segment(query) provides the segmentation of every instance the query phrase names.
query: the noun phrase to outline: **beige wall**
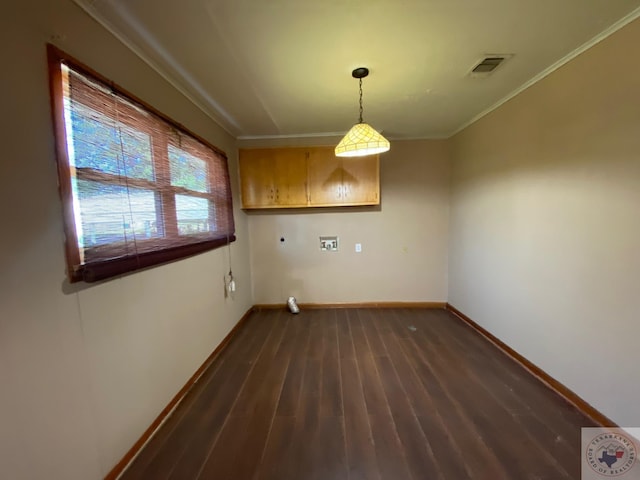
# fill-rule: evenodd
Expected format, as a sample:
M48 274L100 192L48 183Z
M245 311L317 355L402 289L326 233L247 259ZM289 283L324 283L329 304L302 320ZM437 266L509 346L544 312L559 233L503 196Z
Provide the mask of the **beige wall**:
M0 175L2 182L0 216L3 220L0 255L0 477L8 479L42 479L87 480L101 478L115 465L252 304L248 255L247 222L244 213L236 212L238 240L233 246L233 260L239 288L234 299L223 299L222 278L227 269L227 250L219 250L96 285L69 286L65 283L61 208L57 193L53 138L50 116L45 44L56 34L55 44L225 150L230 156L232 173L236 171L236 142L69 0L36 0L4 3L0 20L3 72L0 77L2 113Z
M589 50L453 138L453 184L452 188L449 301L520 353L548 372L618 423L629 426L640 426L638 377L640 327L638 301L640 282L640 73L640 20L635 21Z
M252 280L255 303L284 303L291 294L303 303L314 303L396 301L404 302L447 301L447 265L449 182L449 153L446 141L425 141L395 141L390 152L381 155L380 163L382 204L380 208L349 208L340 210L312 209L288 213L272 212L249 214L249 221ZM339 252L320 252L318 237L322 235L338 235L340 243ZM318 144L318 139L305 139L300 144ZM355 243L362 243L362 253L355 253ZM243 146L258 144L243 141ZM329 144L335 141L324 139Z
M382 208L248 214L238 211L236 142L69 0L31 0L4 5L0 25L5 73L0 77L3 109L0 214L4 220L0 253L0 462L3 478L99 479L117 462L252 303L282 303L292 294L302 302L449 301L621 424L638 425L637 340L640 336L636 299L640 282L640 188L640 107L638 103L640 22L636 21L449 141L399 141L381 158ZM96 285L70 286L64 282L63 240L48 97L45 45L54 35L56 44L228 152L233 175L238 239L231 251L239 288L234 298L224 299L221 280L227 269L226 251L219 250ZM320 253L318 235L339 235L342 247L338 253ZM455 161L450 197L450 148ZM316 139L300 139L299 144L320 144ZM354 253L354 243L363 243L363 253Z

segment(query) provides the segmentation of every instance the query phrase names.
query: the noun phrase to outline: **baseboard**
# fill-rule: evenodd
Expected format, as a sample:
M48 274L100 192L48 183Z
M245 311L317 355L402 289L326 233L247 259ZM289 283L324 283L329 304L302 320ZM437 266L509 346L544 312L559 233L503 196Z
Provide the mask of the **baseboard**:
M541 382L572 405L583 414L597 424L606 427L618 427L618 425L587 402L574 392L517 352L449 303L447 303L446 308L481 335L491 342L505 354L520 365Z
M361 302L357 303L297 303L301 310L308 309L341 308L406 308L429 309L445 309L447 304L444 302ZM287 304L258 304L254 305L254 309L259 310L285 309Z
M116 480L122 473L171 412L184 397L220 352L224 349L246 321L255 308L251 307L236 324L204 362L175 396L130 449L105 477L104 480Z

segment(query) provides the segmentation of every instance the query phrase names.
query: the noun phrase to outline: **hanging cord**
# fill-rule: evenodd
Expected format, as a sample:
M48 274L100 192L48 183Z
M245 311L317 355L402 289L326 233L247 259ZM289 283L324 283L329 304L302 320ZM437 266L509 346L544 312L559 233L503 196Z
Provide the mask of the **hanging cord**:
M362 82L362 78L359 78L359 123L363 123L363 103L362 99L363 97Z
M228 255L229 273L229 277L233 278L232 277L232 270L231 257L231 253L230 238L228 233L227 232L227 237Z
M235 280L233 276L232 270L231 255L231 247L229 234L227 232L228 261L229 267L228 280L227 287L229 292L234 292L235 290Z
M127 201L129 213L130 227L132 232L133 242L137 267L140 268L140 259L137 244L137 236L135 232L135 225L133 216L132 205L130 194L130 189L128 179L124 148L121 123L119 120L118 97L112 87L111 91L111 95L114 100L115 116L115 123L114 127L118 134L118 138L120 147L120 155L122 167L117 170L124 172L124 181L127 194ZM125 240L125 246L128 244L127 239L127 230L123 228ZM122 179L123 175L119 174L120 178Z

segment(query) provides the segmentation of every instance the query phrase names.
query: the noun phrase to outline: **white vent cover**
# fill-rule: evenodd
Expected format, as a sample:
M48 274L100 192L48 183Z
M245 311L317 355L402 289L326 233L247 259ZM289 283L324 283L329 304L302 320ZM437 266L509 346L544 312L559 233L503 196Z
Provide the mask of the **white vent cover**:
M513 56L513 54L487 54L479 61L475 65L471 70L469 74L472 77L485 77L490 75L500 66L507 60Z

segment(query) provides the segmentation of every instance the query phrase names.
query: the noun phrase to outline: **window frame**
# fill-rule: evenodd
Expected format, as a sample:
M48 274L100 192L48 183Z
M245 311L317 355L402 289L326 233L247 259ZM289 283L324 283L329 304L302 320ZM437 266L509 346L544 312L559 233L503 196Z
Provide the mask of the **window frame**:
M62 204L67 276L71 284L79 281L94 282L187 257L226 245L236 240L234 222L233 205L227 156L223 151L113 82L49 43L47 49L51 105L55 142L59 191ZM212 169L208 169L209 192L205 193L171 185L169 169L162 172L155 182L135 178L132 183L140 183L148 190L160 195L167 195L159 190L168 185L172 193L208 199L215 207L221 200L225 204L228 214L229 231L213 238L198 241L198 233L185 236L185 244L160 247L152 251L145 251L113 259L82 262L74 215L72 183L73 174L68 151L64 105L63 64L75 71L108 86L111 90L143 110L157 117L178 133L190 137L215 153L221 163L219 167L224 173L222 182L214 183ZM174 198L165 200L165 205L173 203L173 211L162 214L164 235L170 240L180 238ZM96 171L101 183L117 185L117 175ZM167 138L165 160L169 165L168 155L169 145L189 153L189 147L184 148ZM158 162L155 153L157 145L152 143L154 169ZM113 182L108 181L111 175Z

